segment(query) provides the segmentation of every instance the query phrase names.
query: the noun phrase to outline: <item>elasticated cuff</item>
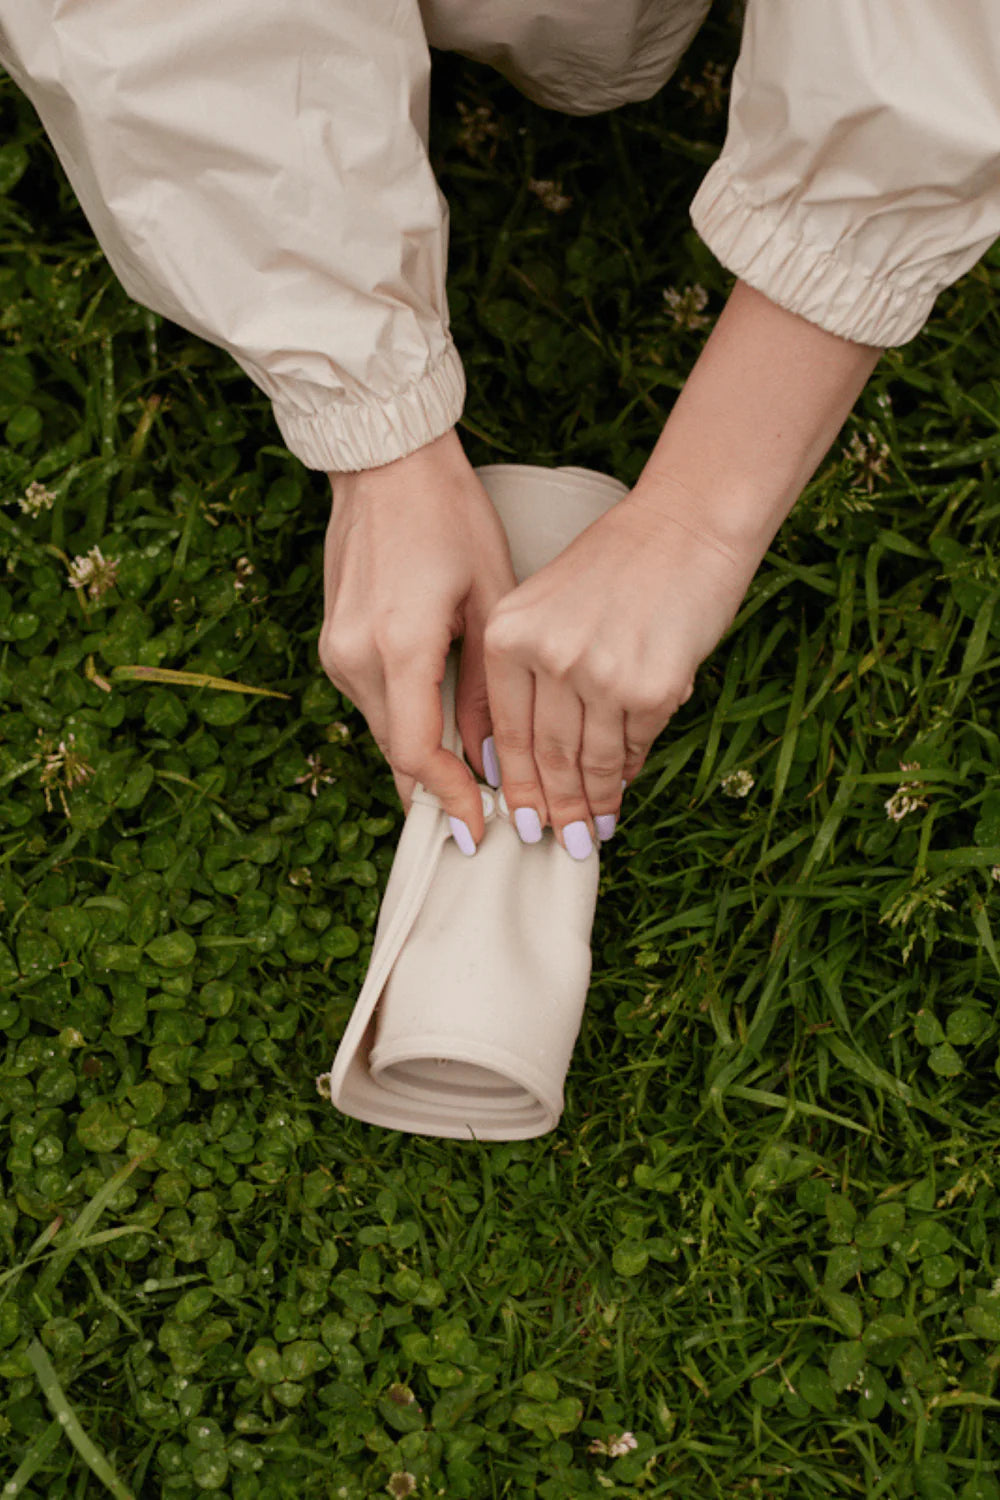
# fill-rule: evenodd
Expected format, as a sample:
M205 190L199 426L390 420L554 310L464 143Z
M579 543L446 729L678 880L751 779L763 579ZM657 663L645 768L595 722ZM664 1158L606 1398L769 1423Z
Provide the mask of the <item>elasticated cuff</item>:
M388 398L351 399L334 401L316 413L305 413L275 399L272 407L287 448L309 468L331 472L355 472L384 465L413 452L449 431L461 416L467 389L462 361L453 343L449 341L441 358L420 377Z
M718 160L708 172L692 202L689 213L695 230L723 266L777 304L840 337L874 347L893 347L916 337L929 317L941 286L921 281L905 286L891 277L878 278L803 239L796 227L786 206L755 205L741 192L726 163Z

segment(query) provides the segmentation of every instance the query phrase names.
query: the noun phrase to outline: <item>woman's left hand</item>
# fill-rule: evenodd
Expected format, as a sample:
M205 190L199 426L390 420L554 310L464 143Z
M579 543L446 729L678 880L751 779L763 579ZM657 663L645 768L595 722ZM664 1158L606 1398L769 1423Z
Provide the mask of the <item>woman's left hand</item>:
M640 770L656 737L693 691L695 673L735 617L762 553L742 555L703 527L687 508L659 503L658 496L632 491L573 540L560 555L503 597L492 610L485 628L484 657L492 725L505 798L512 816L521 808L535 809L540 827L549 822L560 842L580 859L590 853L586 835L608 838L621 803L622 780L631 781Z

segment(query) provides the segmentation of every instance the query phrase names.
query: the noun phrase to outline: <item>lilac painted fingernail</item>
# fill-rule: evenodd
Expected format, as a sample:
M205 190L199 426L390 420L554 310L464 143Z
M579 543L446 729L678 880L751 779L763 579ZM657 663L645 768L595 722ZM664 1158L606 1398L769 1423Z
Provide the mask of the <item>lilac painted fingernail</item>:
M501 784L501 776L495 748L495 739L492 735L482 741L482 755L486 779L491 787L498 788Z
M536 811L529 807L522 807L515 810L514 817L519 836L524 843L534 843L540 841L542 834L540 820Z
M598 837L602 842L610 839L614 833L617 821L617 816L613 814L597 815L595 818L595 826Z
M463 820L449 815L449 821L455 841L463 854L473 856L476 852L476 846L472 838L470 830Z
M567 825L563 831L563 837L566 849L574 858L581 860L587 858L593 850L593 846L589 831L585 822L581 820Z

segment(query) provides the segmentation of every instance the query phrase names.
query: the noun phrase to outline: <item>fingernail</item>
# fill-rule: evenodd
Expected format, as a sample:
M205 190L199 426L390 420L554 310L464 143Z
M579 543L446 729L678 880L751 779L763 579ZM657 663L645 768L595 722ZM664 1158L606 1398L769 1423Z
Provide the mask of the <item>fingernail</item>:
M529 843L538 842L541 838L541 826L539 816L533 808L523 807L516 810L514 816L517 829L522 842Z
M492 735L482 741L482 755L486 779L491 787L498 788L502 782L495 747L494 737Z
M574 858L581 860L587 858L592 851L593 846L589 831L585 822L581 820L566 826L563 831L563 837L566 849Z
M617 821L616 815L612 814L598 815L595 818L595 826L598 837L602 842L610 839L614 833Z
M461 819L449 815L449 821L455 841L464 855L473 856L476 852L476 847L468 827Z
M624 790L628 785L627 779L622 779L621 784L621 790Z

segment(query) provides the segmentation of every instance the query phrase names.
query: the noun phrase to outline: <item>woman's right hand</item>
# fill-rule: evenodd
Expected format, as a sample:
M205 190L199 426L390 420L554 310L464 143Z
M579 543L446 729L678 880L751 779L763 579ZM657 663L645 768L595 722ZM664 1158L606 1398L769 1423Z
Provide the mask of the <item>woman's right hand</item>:
M451 641L464 636L456 693L456 720L467 757L485 780L481 744L492 732L483 653L484 627L494 605L517 585L503 523L468 460L454 429L403 459L359 473L330 473L333 505L325 540L324 617L319 643L319 659L330 680L360 709L392 771L405 813L417 780L438 797L446 813L465 822L477 847L486 831L478 784L462 761L442 746L443 708L440 689Z

